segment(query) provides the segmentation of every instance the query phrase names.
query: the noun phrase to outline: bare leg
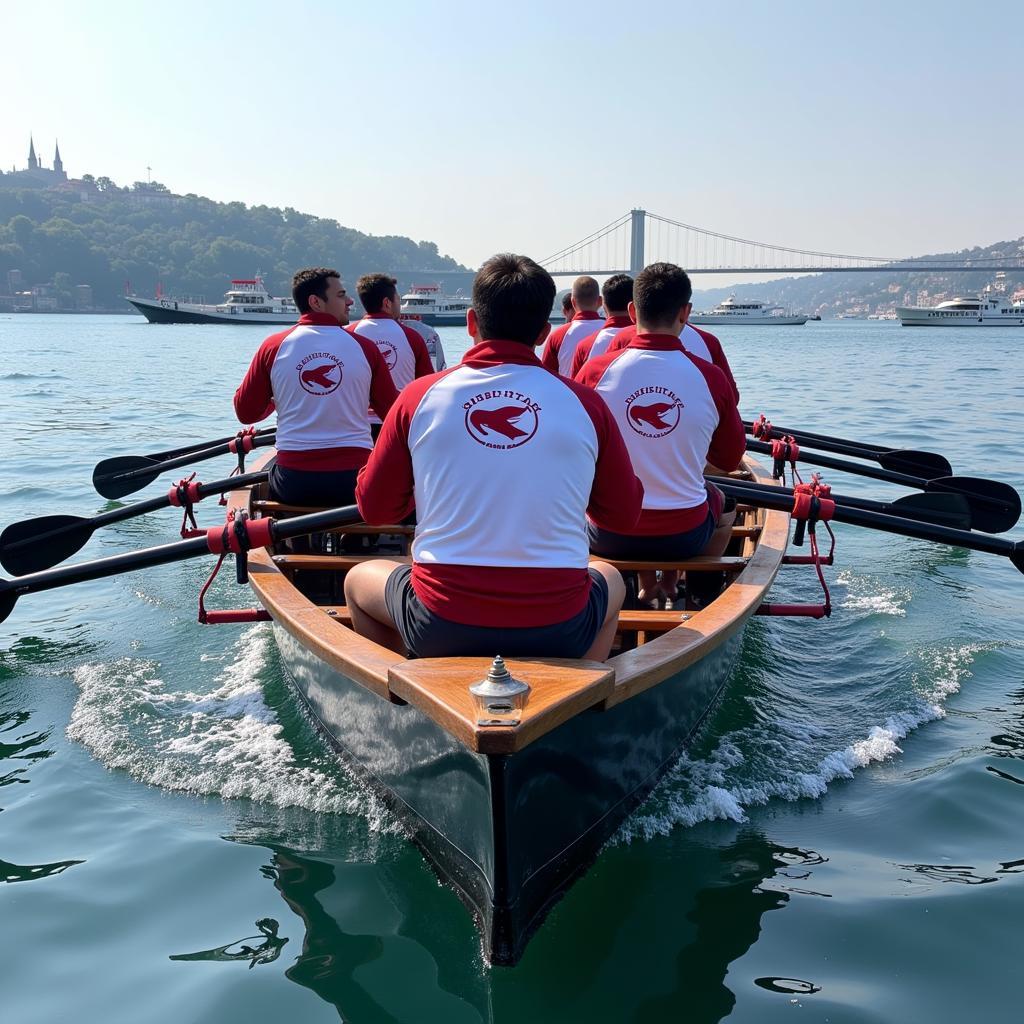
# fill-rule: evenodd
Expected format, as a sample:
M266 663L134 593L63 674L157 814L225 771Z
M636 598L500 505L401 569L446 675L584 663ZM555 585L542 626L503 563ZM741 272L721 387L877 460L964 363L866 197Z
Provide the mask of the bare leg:
M729 544L731 537L731 529L736 519L736 510L734 508L727 512L723 512L712 536L703 550L702 554L713 556L719 556L724 554Z
M608 603L605 619L592 644L584 656L585 659L604 662L608 658L617 628L618 615L625 597L625 586L620 573L616 568L604 562L590 562L590 568L600 573L604 578L608 587Z
M387 608L385 600L385 587L388 577L402 563L381 559L356 564L347 574L344 585L346 603L350 611L354 630L361 635L402 655L407 653L404 643Z
M687 608L698 609L704 607L720 593L725 581L725 574L719 571L714 572L693 572L687 574ZM722 513L718 525L702 551L701 555L720 556L724 554L731 540L731 529L736 517L735 509Z
M656 571L652 570L642 570L637 573L639 590L638 588L637 599L640 604L644 605L655 599L659 596L659 591Z

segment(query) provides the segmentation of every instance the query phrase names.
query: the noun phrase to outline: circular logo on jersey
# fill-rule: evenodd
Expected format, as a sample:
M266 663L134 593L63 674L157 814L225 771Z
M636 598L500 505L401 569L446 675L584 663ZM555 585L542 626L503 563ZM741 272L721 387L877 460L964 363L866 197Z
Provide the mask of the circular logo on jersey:
M340 359L332 353L324 352L316 352L308 355L298 364L297 368L301 387L310 394L317 396L323 396L331 393L339 387L343 377L343 365Z
M464 404L466 429L472 438L485 447L500 450L506 450L520 447L534 437L538 429L540 408L530 397L513 390L505 390L481 392Z
M683 404L671 390L665 387L653 386L638 389L626 399L626 419L629 425L636 433L649 438L658 438L670 434L679 424Z
M398 353L394 344L387 340L383 339L374 339L374 342L383 356L389 372L394 369L398 360Z

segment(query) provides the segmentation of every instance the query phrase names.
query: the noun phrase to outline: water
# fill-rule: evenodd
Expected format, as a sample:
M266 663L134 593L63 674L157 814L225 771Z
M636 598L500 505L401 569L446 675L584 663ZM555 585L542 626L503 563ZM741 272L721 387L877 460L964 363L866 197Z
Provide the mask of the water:
M204 559L22 598L0 630L0 974L5 1020L185 1021L518 1022L721 1021L948 1022L1015 1014L1019 922L1024 914L1024 581L1007 560L841 526L836 568L828 573L837 610L830 621L755 620L729 690L696 746L558 906L515 969L486 969L462 904L438 883L383 809L341 771L294 705L268 626L196 626L196 594L210 566ZM62 511L87 516L112 507L90 488L91 467L103 456L141 454L230 433L230 398L264 329L145 326L132 317L0 317L0 405L7 455L0 468L0 524ZM1015 428L1024 399L1024 330L957 331L849 321L722 331L749 417L763 411L786 425L944 452L959 472L1024 483ZM178 523L170 510L96 532L79 560L174 540ZM773 595L779 600L814 600L816 585L804 569L785 569ZM902 493L886 484L829 473L836 490L885 499ZM214 604L246 604L246 597L225 579L215 585ZM450 358L465 348L460 330L443 330ZM223 459L200 468L210 480L231 468ZM202 504L200 521L216 522L218 507ZM158 495L170 476L140 495Z

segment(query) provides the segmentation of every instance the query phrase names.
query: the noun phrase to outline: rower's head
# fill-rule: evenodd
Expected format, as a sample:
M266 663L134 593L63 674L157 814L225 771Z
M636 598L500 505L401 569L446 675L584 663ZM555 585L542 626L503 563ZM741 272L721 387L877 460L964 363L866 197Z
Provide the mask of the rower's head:
M568 321L573 318L575 311L573 307L571 291L567 291L562 298L562 311L564 318Z
M301 269L295 273L292 280L292 293L293 299L300 313L305 314L316 313L328 315L336 319L340 325L346 325L349 321L348 312L354 301L347 293L338 271L330 268L317 267Z
M633 287L633 299L629 306L629 314L636 323L638 332L647 333L679 334L691 311L692 286L688 275L679 267L671 263L659 262L647 266L638 274Z
M606 316L626 316L628 312L628 307L633 298L634 280L627 274L616 274L606 280L603 285L601 293Z
M365 274L357 280L356 287L357 293L367 315L380 318L389 318L398 319L400 314L400 298L397 286L397 279L381 273Z
M492 340L513 340L533 348L545 341L550 328L548 318L555 299L556 287L550 274L527 256L506 253L493 256L482 265L474 280L472 292L472 307L467 314L467 328L476 342Z
M588 311L595 312L601 307L601 291L596 279L587 275L583 275L574 280L571 291L572 304L576 312Z

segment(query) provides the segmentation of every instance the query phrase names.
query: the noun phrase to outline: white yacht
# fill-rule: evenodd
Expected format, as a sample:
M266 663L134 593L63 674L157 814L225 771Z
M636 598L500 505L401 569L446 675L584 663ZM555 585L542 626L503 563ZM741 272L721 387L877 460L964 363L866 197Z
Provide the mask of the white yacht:
M450 296L443 295L439 284L414 285L402 296L400 310L403 317L420 320L431 326L464 326L466 322L466 314L471 305L470 298L462 295Z
M809 318L807 314L789 312L778 306L770 306L763 302L751 300L737 301L733 295L713 309L693 314L689 317L689 322L696 325L737 324L762 325L804 325Z
M125 298L152 323L204 323L294 324L300 316L292 297L271 297L259 274L252 279L234 279L221 304L210 304L164 296L158 291L156 298L148 299L132 295Z
M903 326L952 326L967 327L990 326L1024 326L1024 301L1012 302L1004 296L987 295L983 297L969 298L956 298L942 302L933 307L897 307L896 313Z

